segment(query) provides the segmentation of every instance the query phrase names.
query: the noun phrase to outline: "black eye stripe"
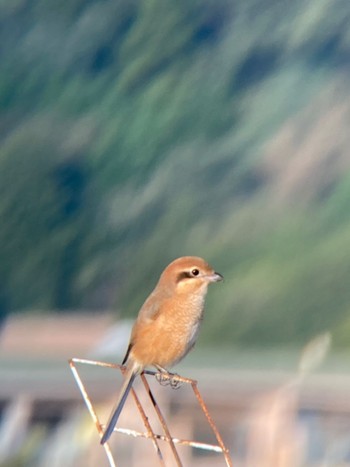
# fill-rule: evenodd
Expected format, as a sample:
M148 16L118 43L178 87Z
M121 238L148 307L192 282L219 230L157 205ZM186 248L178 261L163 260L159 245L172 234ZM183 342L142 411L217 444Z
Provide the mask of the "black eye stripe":
M188 279L193 279L199 276L199 270L196 268L194 268L190 271L184 271L178 274L177 278L177 282L180 282L181 280Z
M190 278L194 278L193 277L190 272L184 271L180 273L179 273L177 277L177 282L181 282L179 281Z

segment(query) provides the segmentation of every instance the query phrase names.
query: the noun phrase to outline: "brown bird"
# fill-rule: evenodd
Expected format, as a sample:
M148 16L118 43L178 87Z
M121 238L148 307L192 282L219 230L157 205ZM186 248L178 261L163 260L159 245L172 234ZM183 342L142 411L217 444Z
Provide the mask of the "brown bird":
M195 344L203 315L205 297L209 283L220 281L223 279L222 275L216 272L203 259L198 257L187 256L176 259L167 266L161 275L156 287L143 304L132 329L129 345L122 364L126 366L124 382L120 392L118 400L109 420L107 427L101 439L101 445L106 442L113 431L132 385L135 378L140 373L148 366L154 366L161 372L167 372L167 368L182 360Z

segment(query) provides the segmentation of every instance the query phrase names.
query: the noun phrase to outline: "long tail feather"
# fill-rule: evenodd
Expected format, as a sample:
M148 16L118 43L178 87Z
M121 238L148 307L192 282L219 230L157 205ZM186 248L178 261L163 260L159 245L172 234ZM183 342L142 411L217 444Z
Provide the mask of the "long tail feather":
M127 371L124 378L124 382L121 389L117 402L112 412L106 428L104 433L100 441L102 445L109 439L114 429L119 417L124 405L129 392L132 386L133 382L139 371L138 367L136 365L132 365Z

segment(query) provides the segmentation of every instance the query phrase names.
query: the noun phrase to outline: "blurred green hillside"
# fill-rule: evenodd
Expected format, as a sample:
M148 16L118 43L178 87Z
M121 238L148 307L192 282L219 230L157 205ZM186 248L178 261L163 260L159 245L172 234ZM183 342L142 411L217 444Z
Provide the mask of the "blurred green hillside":
M344 0L273 1L269 0L205 0L199 1L137 0L2 0L0 10L0 312L3 316L12 311L91 309L115 309L133 317L165 265L175 257L187 254L202 255L226 277L224 284L211 287L202 339L206 342L241 345L293 344L328 329L334 332L338 345L350 345L350 81L350 3Z

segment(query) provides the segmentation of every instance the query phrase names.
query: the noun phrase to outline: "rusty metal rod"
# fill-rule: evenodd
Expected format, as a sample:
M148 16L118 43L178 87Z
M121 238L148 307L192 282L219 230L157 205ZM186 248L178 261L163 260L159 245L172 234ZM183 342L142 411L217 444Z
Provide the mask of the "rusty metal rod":
M86 391L82 381L75 366L76 359L72 359L68 361L74 378L81 393L85 403L92 418L96 426L96 427L101 439L103 434L103 431L96 413L91 402L89 397ZM117 466L114 460L108 443L103 444L107 457L111 467L117 467Z
M75 357L68 361L71 362L85 364L95 366L108 367L120 369L121 367L121 365L116 364L112 363L99 361L87 359L83 359Z
M230 457L228 449L225 446L222 439L220 434L212 418L211 417L202 397L198 389L196 381L192 383L192 388L195 395L199 403L202 410L208 421L208 422L212 429L221 448L227 465L229 467L233 467L232 461Z
M89 365L106 367L119 369L122 373L126 370L121 365L85 359L74 358L69 362L74 375L78 375L78 380L75 378L86 404L93 419L94 420L101 438L103 434L102 426L99 421L89 398L81 380L73 363L85 364ZM134 399L150 438L152 441L161 465L165 467L163 457L156 438L145 413L134 389L131 390ZM107 456L110 462L111 467L116 467L108 443L103 443L107 448Z
M164 373L166 372L162 373L161 374L162 378L170 380L175 379L180 382L187 384L191 384L193 383L197 384L197 381L177 374L169 373ZM143 373L151 376L155 376L161 373L149 370L144 370Z
M131 390L135 402L143 420L147 433L142 433L132 430L117 428L113 430L130 436L147 438L152 440L161 465L165 467L164 460L158 444L158 439L169 443L175 458L178 467L183 467L176 449L175 444L191 446L191 447L223 453L227 467L233 467L232 461L228 450L225 446L218 430L211 417L197 386L197 381L177 375L162 373L162 379L175 379L179 382L191 385L194 394L218 442L218 445L198 442L197 441L174 438L171 435L168 427L160 409L152 393L145 375L149 375L154 377L160 373L147 370L140 375L144 386L150 398L164 431L165 435L155 434L149 422L145 412L134 389ZM116 364L86 359L72 358L69 362L74 378L83 397L84 401L101 437L103 430L86 390L75 365L76 363L118 369L124 374L125 367ZM104 448L111 467L116 467L109 445L105 443Z
M147 392L149 396L154 407L160 422L162 426L166 436L166 438L169 443L175 459L176 463L179 467L182 467L182 463L174 443L168 427L166 422L158 405L152 393L149 385L145 375L141 373L141 378Z
M147 429L147 437L151 439L159 460L160 464L160 465L165 467L165 463L163 457L163 456L158 443L156 434L153 431L147 416L134 389L132 387L131 392L132 394L136 404L141 416L146 429ZM115 430L113 431L117 431L119 430Z

